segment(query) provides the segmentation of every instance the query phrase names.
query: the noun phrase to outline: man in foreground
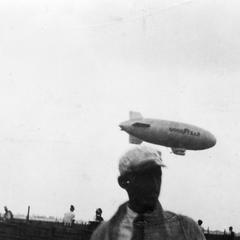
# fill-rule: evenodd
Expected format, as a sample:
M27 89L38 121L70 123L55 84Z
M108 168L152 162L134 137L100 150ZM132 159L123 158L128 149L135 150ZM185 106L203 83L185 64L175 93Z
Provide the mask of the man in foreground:
M120 206L118 210L112 218L107 222L101 224L92 235L91 240L156 240L160 239L175 240L206 240L202 232L196 223L188 217L176 214L168 211L164 211L158 199L160 192L161 185L162 167L164 167L161 157L161 153L149 147L143 146L132 148L120 158L119 167L120 175L118 179L118 182L121 187L126 190L129 198L129 201Z

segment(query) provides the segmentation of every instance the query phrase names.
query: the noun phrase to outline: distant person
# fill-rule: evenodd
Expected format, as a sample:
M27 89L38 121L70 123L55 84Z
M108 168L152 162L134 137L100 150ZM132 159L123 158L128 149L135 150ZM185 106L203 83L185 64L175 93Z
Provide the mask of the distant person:
M158 199L159 197L162 180L162 169L165 165L163 164L160 152L150 147L140 145L129 150L119 159L119 169L120 175L118 178L119 185L127 192L129 200L120 206L116 213L114 215L109 221L101 223L93 233L91 237L91 240L168 240L205 240L205 237L195 221L186 216L176 214L168 211L164 211Z
M6 207L8 206L5 206L4 209L5 212L3 216L3 220L7 221L8 220L12 220L13 219L13 215L11 211Z
M63 222L65 226L72 226L75 220L75 216L74 211L75 209L73 205L70 206L70 211L64 214Z
M235 232L233 231L233 227L231 226L230 225L229 230L228 240L234 240L235 238Z
M99 207L96 211L95 221L100 222L102 222L104 220L102 216L102 209L100 208Z
M204 229L202 225L203 223L203 222L200 218L198 221L198 224L203 233L204 233Z

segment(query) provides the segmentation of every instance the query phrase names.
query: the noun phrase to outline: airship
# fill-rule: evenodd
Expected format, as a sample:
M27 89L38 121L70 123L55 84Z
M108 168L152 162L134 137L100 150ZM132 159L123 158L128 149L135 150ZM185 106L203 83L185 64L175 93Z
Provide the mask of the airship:
M216 139L214 135L208 131L196 126L190 124L172 121L156 119L146 118L142 117L141 113L137 112L129 111L130 119L119 124L119 126L121 129L129 134L129 142L135 144L141 144L143 141L171 148L173 153L179 155L185 155L186 150L202 150L207 149L213 147L216 143Z

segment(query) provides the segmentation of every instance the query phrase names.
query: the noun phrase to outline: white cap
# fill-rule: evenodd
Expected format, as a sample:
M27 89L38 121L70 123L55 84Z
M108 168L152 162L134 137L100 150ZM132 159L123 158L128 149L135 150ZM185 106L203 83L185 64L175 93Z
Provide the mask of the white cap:
M154 149L150 147L146 146L142 145L144 146L138 146L133 148L129 150L120 158L119 163L119 167L120 175L124 175L126 173L142 170L142 166L146 165L150 167L151 166L157 165L163 167L165 167L162 160L161 156L161 152Z

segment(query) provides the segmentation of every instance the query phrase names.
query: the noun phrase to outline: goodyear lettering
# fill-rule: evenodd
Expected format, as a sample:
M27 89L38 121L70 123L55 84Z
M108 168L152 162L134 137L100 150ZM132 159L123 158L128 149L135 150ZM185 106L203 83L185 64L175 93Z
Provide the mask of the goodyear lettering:
M169 128L170 133L171 132L175 132L181 134L194 136L199 137L200 135L200 133L198 132L193 131L187 128L182 129L176 128Z

